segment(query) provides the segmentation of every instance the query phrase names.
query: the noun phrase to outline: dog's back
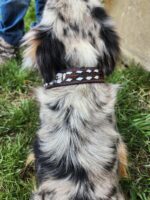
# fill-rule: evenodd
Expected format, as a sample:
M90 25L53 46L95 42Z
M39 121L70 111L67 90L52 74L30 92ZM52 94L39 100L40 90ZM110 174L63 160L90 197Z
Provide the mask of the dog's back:
M124 199L122 198L118 184L118 176L119 153L122 142L120 136L115 130L113 121L115 97L117 91L117 87L112 85L98 84L100 85L94 84L90 86L86 85L73 86L45 91L44 89L38 90L38 95L41 106L40 114L41 120L41 127L38 133L35 145L35 150L37 170L37 174L39 182L39 189L33 199L37 196L37 198L46 200L50 199L55 200L111 200Z
M120 154L125 154L125 149L120 136L115 130L114 109L115 98L117 91L117 87L110 84L91 84L62 87L48 90L38 89L38 97L41 104L40 116L41 120L41 127L37 135L35 146L35 151L37 174L39 185L38 189L33 196L34 200L119 200L123 199L118 185L119 177L118 173L120 158ZM40 25L31 31L25 38L25 42L28 46L25 53L25 64L31 58L34 65L38 67L43 77L45 83L51 82L57 73L68 68L79 67L99 67L105 75L109 74L113 71L119 52L118 37L115 32L111 21L104 10L100 5L99 0L48 0L46 6Z

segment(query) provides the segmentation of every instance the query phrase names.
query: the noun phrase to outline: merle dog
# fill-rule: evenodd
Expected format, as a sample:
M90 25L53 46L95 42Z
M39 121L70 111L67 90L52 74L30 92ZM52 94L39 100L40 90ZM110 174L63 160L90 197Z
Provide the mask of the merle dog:
M119 45L119 40L114 28L113 22L107 14L99 0L47 0L42 20L38 26L34 28L25 36L24 41L26 48L24 55L24 65L28 66L32 64L32 67L38 68L44 81L45 88L37 88L37 95L41 106L40 111L41 126L37 134L34 149L38 187L33 194L31 199L36 200L123 200L124 198L120 190L119 183L119 176L125 174L126 160L126 149L121 137L115 128L114 107L118 86L106 83L98 82L99 78L98 73L102 73L103 76L109 75L113 71L120 52ZM82 76L70 76L71 73L78 74L85 74ZM72 82L73 78L80 80L80 83ZM60 83L69 81L63 85ZM66 80L66 73L69 77ZM96 79L94 82L92 75ZM82 82L83 78L87 81ZM88 82L91 78L92 82Z

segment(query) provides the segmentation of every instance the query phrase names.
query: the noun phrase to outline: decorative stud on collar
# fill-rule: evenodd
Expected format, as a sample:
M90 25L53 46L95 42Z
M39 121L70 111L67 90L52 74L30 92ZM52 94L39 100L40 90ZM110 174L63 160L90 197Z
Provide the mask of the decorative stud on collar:
M45 83L44 86L45 89L50 89L56 87L72 85L82 84L91 83L104 83L104 76L103 72L99 69L95 67L84 67L80 68L76 68L68 69L66 71L59 73L57 73L55 79L52 81L48 83Z

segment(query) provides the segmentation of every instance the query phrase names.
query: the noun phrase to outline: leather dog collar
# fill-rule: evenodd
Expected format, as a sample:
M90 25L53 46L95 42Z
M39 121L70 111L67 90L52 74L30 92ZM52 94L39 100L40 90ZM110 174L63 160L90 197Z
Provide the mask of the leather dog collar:
M66 71L59 73L57 73L55 79L52 81L48 83L44 83L44 87L45 89L49 89L57 87L73 85L83 84L92 83L104 83L104 75L102 71L96 67L83 67L81 68L75 68L67 69Z

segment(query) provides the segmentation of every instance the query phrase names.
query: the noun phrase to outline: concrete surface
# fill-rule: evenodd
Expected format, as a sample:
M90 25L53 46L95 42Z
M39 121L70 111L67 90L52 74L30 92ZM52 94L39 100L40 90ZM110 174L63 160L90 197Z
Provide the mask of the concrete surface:
M120 36L121 38L121 47L123 54L127 59L128 60L134 59L136 61L135 62L139 63L146 69L150 71L150 0L105 0L106 7L108 10L109 14L113 17Z

